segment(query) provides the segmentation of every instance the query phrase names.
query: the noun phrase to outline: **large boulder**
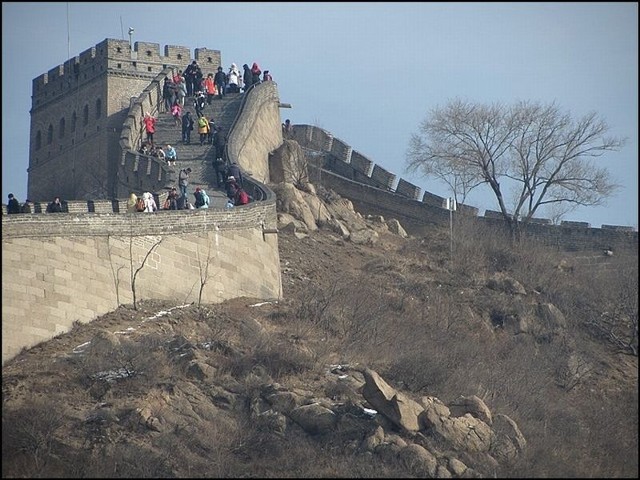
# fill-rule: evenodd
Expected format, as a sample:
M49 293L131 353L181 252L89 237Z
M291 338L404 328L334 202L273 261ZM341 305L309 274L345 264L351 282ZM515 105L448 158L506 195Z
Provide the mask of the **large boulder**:
M307 161L300 145L294 140L284 140L281 146L272 153L269 159L269 175L272 182L277 183L283 183L300 184L308 181Z
M422 406L402 393L397 391L383 380L375 371L367 368L362 370L365 382L362 391L362 395L369 403L373 408L386 417L394 424L408 431L417 432L421 427L419 421L419 417L424 410Z
M494 419L493 429L494 433L494 437L491 445L490 452L493 457L500 462L505 463L512 462L518 455L524 451L527 443L524 437L518 427L515 421L506 415L502 414L497 414Z
M338 421L337 415L331 410L317 403L308 405L304 405L293 409L290 413L289 417L300 426L309 434L320 434L332 432Z
M307 202L305 201L301 191L296 188L293 184L287 183L279 183L270 186L277 196L277 211L283 213L287 213L304 223L309 231L316 231L318 228L313 214Z
M481 420L488 425L492 425L492 416L491 412L487 406L479 397L473 395L469 397L460 396L448 405L452 417L459 417L468 413L472 415L472 416Z
M493 438L493 433L489 425L467 413L460 417L452 417L450 409L435 397L422 397L421 402L424 408L424 412L420 417L421 426L428 432L446 443L451 447L455 449L470 452L486 452L490 449Z

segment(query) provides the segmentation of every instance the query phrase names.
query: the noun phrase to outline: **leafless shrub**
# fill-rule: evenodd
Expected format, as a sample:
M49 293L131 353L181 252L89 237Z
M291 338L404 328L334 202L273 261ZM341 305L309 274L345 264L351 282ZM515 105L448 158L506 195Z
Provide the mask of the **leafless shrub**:
M3 462L3 476L34 477L41 477L55 459L56 432L64 424L64 413L59 404L51 404L42 399L28 399L21 407L15 408L3 406L2 421L2 443L3 459L17 457L11 462ZM5 471L5 463L8 469L19 469L16 471Z
M261 367L272 377L276 379L287 375L303 373L310 370L315 366L317 359L312 351L298 346L286 339L278 339L267 334L255 338L254 343L245 353L228 359L227 367L231 375L237 378L244 378L257 367Z

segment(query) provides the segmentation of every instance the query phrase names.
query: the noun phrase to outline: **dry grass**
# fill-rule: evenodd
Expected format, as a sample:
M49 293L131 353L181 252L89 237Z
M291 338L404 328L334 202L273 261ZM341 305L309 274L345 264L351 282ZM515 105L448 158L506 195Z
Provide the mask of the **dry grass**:
M460 395L479 395L494 413L505 413L517 422L529 445L517 463L496 470L497 477L633 477L637 475L638 421L637 375L630 379L638 358L628 346L637 338L637 257L618 270L582 270L567 254L525 242L513 248L500 237L472 231L471 226L458 225L453 260L450 256L447 232L434 230L427 238L407 240L397 251L358 250L333 243L293 243L290 250L290 268L312 280L296 280L288 298L260 314L240 302L185 308L162 321L150 322L132 337L123 338L107 353L51 363L54 343L42 347L43 357L24 353L33 375L18 371L17 362L2 380L7 397L3 413L3 476L134 477L237 477L296 478L305 477L400 478L412 475L401 463L357 453L350 432L336 430L332 436L308 436L292 424L283 437L265 430L250 420L249 405L267 382L321 389L316 393L348 402L354 393L338 384L321 383L328 363L360 363L375 369L394 386L415 397L431 394L448 403ZM243 400L233 409L219 407L200 425L191 420L172 430L150 433L138 425L135 414L140 399L163 398L162 392L199 392L212 403L219 402L218 385L230 385ZM561 334L515 334L500 326L511 320L527 318L531 322L537 303L553 303L566 317L566 330ZM522 283L527 293L523 297L487 288L487 279L498 271ZM89 425L84 412L99 403L110 403L120 420ZM95 334L96 325L77 325L77 330L54 341L75 346ZM214 368L204 380L187 380L191 359ZM51 394L46 403L16 401L27 384L30 391ZM133 374L107 385L95 373L122 369ZM154 403L153 415L169 415ZM75 389L52 388L66 383ZM574 268L558 268L565 260Z

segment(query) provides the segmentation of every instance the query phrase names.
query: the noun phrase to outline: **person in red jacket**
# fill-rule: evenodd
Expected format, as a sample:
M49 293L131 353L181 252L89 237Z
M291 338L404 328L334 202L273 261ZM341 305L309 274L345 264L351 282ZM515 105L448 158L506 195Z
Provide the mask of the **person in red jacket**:
M235 193L234 198L234 202L235 206L244 205L248 204L249 202L249 197L247 193L242 187L238 187Z
M143 121L145 128L147 137L147 141L153 146L154 144L153 140L153 136L155 132L155 127L157 119L146 112Z
M206 93L206 101L208 105L211 105L213 99L216 93L216 86L214 81L214 77L212 73L209 73L206 78L204 82Z

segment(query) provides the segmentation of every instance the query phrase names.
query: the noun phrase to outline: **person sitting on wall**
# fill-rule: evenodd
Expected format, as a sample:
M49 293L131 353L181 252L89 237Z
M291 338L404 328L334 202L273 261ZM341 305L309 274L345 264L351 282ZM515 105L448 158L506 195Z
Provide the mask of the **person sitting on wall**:
M171 166L176 164L177 157L177 153L174 147L167 143L166 148L165 156L167 163L167 165Z
M249 196L245 190L241 187L239 187L236 191L234 195L234 204L235 206L244 205L248 204L250 200Z
M132 192L130 195L129 199L127 202L127 213L133 213L137 211L136 208L138 198L136 194Z
M235 177L231 176L229 176L226 181L226 187L225 185L226 194L229 200L234 201L235 197L236 191L240 188L236 181Z
M30 199L26 199L24 203L21 208L21 213L32 213L33 209L32 207L32 203Z
M178 198L179 196L176 187L174 187L176 186L172 187L169 193L167 198L169 210L178 210Z
M57 195L52 202L48 204L47 209L47 213L59 213L63 212L63 208L59 197Z
M10 214L15 214L20 213L20 205L18 201L11 192L8 196L7 213Z

